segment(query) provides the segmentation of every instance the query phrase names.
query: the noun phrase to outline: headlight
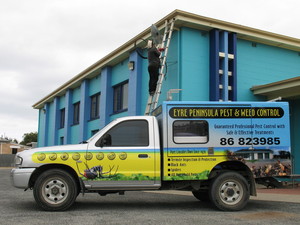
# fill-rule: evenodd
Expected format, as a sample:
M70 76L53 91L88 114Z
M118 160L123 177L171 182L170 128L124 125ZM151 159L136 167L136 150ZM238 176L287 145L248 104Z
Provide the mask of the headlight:
M22 165L22 163L23 159L19 156L16 156L15 159L15 165L19 165L17 166Z

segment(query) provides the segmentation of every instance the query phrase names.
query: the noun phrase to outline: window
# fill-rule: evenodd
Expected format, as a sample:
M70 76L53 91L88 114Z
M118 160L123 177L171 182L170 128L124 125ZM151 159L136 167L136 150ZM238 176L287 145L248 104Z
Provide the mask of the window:
M17 154L18 150L17 148L12 148L12 154Z
M100 129L95 129L97 130L92 130L91 132L91 136L95 135L99 130Z
M100 93L99 93L97 94L96 94L90 97L91 98L90 115L90 120L98 119L99 117L99 113L100 97Z
M79 124L80 112L80 102L76 102L78 103L73 104L73 125Z
M263 159L263 153L258 153L258 159Z
M264 153L265 157L265 159L270 159L270 154L268 153Z
M65 122L65 108L64 108L60 110L60 124L59 128L64 128Z
M242 152L244 153L236 153L236 155L241 157L247 160L250 159L250 153L246 153Z
M207 121L201 120L184 120L180 121L175 121L173 124L173 139L175 143L207 143L208 141L208 125Z
M64 143L64 137L62 137L64 136L60 137L60 145L63 145Z
M114 99L113 112L116 113L123 111L125 111L128 107L128 82L127 82L120 84L114 87Z
M133 146L148 146L149 144L149 137L148 122L145 120L131 120L129 121L125 121L118 124L112 128L97 141L96 146L120 146L124 147Z

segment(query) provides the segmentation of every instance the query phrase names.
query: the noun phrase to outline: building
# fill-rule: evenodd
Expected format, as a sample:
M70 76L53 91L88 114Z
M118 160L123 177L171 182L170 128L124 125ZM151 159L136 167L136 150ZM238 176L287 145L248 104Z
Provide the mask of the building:
M14 161L15 155L19 152L29 149L29 147L27 146L21 145L14 142L10 139L2 137L0 137L0 167L10 167L14 165Z
M169 89L182 89L181 93L173 95L173 100L226 101L264 101L280 97L284 100L289 102L291 110L292 154L295 160L295 172L300 173L300 118L300 39L293 38L248 27L201 16L178 10L175 10L155 24L163 32L165 21L175 19L175 29L172 36L167 63L167 78L164 82L160 101L165 100ZM109 122L118 117L129 115L143 115L148 97L148 80L147 61L140 57L139 53L146 56L145 41L150 38L150 27L145 30L85 70L33 105L34 108L39 110L39 128L38 146L47 146L74 143L78 143L87 139ZM135 66L129 70L128 65L129 61Z
M249 148L247 149L243 149L236 151L236 154L243 157L246 160L266 160L273 159L274 157L274 155L273 150L267 149L255 149Z
M20 152L24 150L29 149L29 147L17 144L17 143L12 142L12 140L7 138L0 137L0 155L9 155L13 154L14 155L18 152Z

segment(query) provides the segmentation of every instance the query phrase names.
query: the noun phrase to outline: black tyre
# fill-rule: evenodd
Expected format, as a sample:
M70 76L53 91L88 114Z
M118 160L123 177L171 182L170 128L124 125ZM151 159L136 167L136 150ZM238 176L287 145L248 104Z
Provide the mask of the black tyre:
M245 178L238 173L234 172L226 172L221 174L213 180L211 186L209 195L211 202L218 208L225 211L237 211L243 209L246 205L248 201L250 196L249 191L249 186Z
M76 182L73 176L63 170L57 169L54 169L43 172L38 178L35 183L33 190L34 197L36 202L38 206L45 210L50 211L62 211L68 209L75 201L78 194L78 187Z
M200 190L196 191L192 191L192 193L194 196L196 198L201 201L208 202L210 201L209 196L208 190Z

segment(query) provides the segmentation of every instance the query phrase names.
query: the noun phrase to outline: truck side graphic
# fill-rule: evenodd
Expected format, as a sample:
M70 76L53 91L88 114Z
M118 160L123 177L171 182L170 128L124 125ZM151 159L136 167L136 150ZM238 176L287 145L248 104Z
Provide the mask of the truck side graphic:
M207 170L210 164L212 169L217 163L226 160L237 160L242 162L249 166L255 177L290 175L291 171L289 125L289 114L287 105L280 103L268 104L270 103L232 104L224 104L196 105L165 105L166 109L158 109L156 110L169 113L160 115L162 121L168 121L167 128L162 134L169 134L163 146L168 146L164 151L168 153L165 159L164 169L165 178L170 179L174 179L191 174L191 179L199 170L200 162L205 162Z

